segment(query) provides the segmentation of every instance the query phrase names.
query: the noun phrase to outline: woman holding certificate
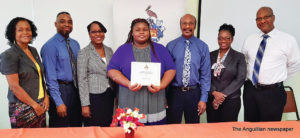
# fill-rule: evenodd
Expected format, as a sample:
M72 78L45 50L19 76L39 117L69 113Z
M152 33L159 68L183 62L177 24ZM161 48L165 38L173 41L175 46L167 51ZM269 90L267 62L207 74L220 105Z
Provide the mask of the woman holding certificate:
M207 122L220 122L237 121L239 111L241 106L241 102L240 98L241 92L240 88L244 83L246 75L246 64L244 55L242 53L238 52L231 48L231 44L233 40L235 34L235 30L233 26L227 24L223 24L219 29L218 39L219 49L214 51L210 53L210 56L212 65L211 72L212 70L211 81L211 92L209 95L207 105Z
M108 74L111 79L116 82L120 85L118 99L119 99L118 106L121 108L125 108L127 107L132 109L136 107L140 109L140 112L145 114L146 118L139 121L148 125L165 124L166 115L165 102L165 89L172 80L176 73L175 66L171 57L166 48L160 44L152 42L150 34L150 27L148 22L144 19L137 18L131 22L131 29L128 35L126 43L120 46L112 57L108 66ZM160 69L159 73L155 72L152 74L160 74L160 85L153 85L152 79L149 80L150 84L146 86L145 84L137 83L131 83L131 79L132 73L141 73L131 66L132 62L137 62L147 65L142 67L147 71L152 70L150 65L147 66L148 63L160 63ZM134 75L140 77L136 79L144 78L146 77L142 76Z

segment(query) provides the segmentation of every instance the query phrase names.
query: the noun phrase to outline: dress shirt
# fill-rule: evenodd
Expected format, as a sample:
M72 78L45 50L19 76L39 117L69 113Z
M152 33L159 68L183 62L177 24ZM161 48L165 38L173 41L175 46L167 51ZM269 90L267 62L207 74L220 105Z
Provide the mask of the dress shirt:
M109 86L109 80L107 74L107 70L106 72L107 66L106 61L103 60L98 53L92 43L91 42L88 46L78 52L77 66L78 82L80 98L81 102L81 106L85 106L90 105L90 99L89 95L90 93L95 94L99 94L104 93ZM112 49L104 45L103 47L104 49L107 62L111 59L113 53Z
M258 83L267 85L276 83L284 81L289 77L297 72L300 68L300 54L298 45L296 39L292 36L286 33L280 31L276 29L274 29L268 33L269 37L266 41L266 46L263 58L260 66L260 70L258 78ZM245 41L242 51L245 55L246 60L247 64L247 77L252 81L253 70L257 52L259 45L263 38L263 31L249 36Z
M209 50L207 44L199 39L198 39L193 36L189 39L190 43L191 59L190 80L189 85L190 86L200 85L201 89L201 94L200 101L204 101L205 102L207 101L208 93L210 90L211 79L210 60L210 55ZM185 41L186 39L182 36L172 41L167 44L167 48L169 51L175 63L176 67L176 75L172 83L172 85L177 86L183 86L182 82L182 78L185 50Z
M58 105L64 104L61 98L61 94L59 90L59 85L57 80L69 81L69 82L73 81L72 76L72 70L70 62L70 59L67 47L67 44L65 39L61 34L57 33L44 44L41 50L41 55L45 69L46 83L51 96L54 100L57 107ZM77 60L77 54L80 49L79 43L75 40L70 38L68 38L70 45L71 48L74 54L74 56Z

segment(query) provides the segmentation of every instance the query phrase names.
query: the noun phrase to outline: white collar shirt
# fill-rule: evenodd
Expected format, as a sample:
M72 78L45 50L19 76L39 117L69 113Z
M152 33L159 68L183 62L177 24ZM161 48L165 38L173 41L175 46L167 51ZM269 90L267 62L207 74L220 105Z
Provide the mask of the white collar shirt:
M267 40L266 48L265 49L259 72L258 83L267 85L276 83L284 81L299 70L300 70L300 53L298 45L296 39L292 36L286 33L280 31L274 28L273 30L267 34L270 36ZM249 36L245 41L242 51L245 55L246 60L247 64L247 77L252 81L253 70L256 57L257 51L261 42L263 38L263 33L261 32Z

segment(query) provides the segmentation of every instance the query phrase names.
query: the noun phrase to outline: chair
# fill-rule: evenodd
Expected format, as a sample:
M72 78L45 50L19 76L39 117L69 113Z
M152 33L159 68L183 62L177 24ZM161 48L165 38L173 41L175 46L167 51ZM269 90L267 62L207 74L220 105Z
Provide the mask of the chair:
M290 86L286 86L283 88L285 88L287 95L287 99L286 104L284 108L284 112L283 110L284 113L295 112L296 114L297 120L299 120L299 116L296 103L294 94L293 90Z

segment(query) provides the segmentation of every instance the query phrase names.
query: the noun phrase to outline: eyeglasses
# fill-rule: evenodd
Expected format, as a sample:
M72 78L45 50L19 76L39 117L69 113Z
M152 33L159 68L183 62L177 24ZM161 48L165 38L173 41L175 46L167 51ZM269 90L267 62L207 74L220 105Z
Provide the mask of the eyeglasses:
M90 31L91 34L95 34L100 33L98 34L105 33L103 31L99 30L97 31Z
M269 15L267 16L256 18L256 21L262 21L262 19L266 20L273 16L274 15Z
M218 41L230 41L231 39L231 37L218 37Z
M184 26L188 25L191 26L196 24L193 22L183 22L180 24Z

